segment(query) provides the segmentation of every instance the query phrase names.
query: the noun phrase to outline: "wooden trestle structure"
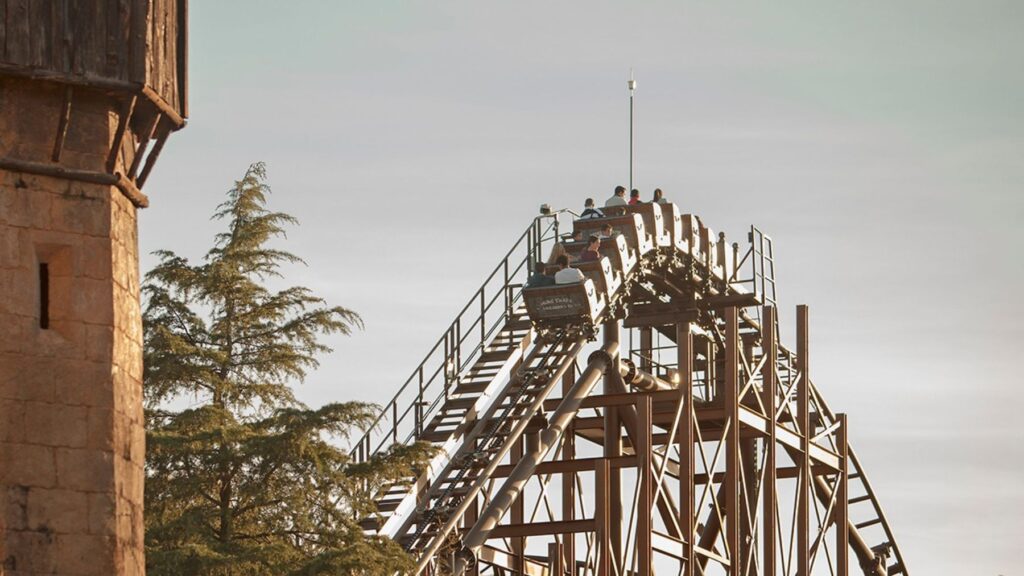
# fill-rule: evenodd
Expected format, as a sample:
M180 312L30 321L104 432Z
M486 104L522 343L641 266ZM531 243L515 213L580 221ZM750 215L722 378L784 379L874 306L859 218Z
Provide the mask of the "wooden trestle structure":
M745 250L669 204L611 209L605 218L573 221L574 229L587 235L610 222L616 235L602 243L602 261L579 265L588 278L583 284L523 289L527 271L559 237L559 222L567 212L538 217L514 245L352 452L359 461L397 444L426 440L439 447L439 454L417 479L380 490L377 515L364 521L366 531L394 538L417 557L417 574L640 575L660 574L711 575L909 574L902 555L859 460L848 444L847 417L830 409L810 375L808 307L797 307L795 351L779 342L772 240L751 226ZM569 254L580 252L580 243L566 243Z

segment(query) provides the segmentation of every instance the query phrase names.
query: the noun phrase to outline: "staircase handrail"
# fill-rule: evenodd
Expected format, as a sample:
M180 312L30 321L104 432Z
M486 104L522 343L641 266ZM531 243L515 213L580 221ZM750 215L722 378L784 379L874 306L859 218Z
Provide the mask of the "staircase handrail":
M563 210L537 216L518 238L421 361L411 374L350 451L350 457L356 462L365 461L388 444L408 441L418 434L430 415L448 394L457 374L472 364L497 332L507 323L510 314L521 297L521 288L525 281L515 282L519 274L529 270L529 261L540 259L545 241L557 239L560 214L571 212ZM488 325L485 318L502 296L506 299L495 320ZM485 293L488 286L500 274L502 281L488 300ZM443 371L444 386L428 399L428 393ZM480 340L473 340L471 349L463 356L463 344L476 333ZM400 425L407 422L411 415L414 421L409 433L399 432ZM434 359L439 364L428 374L427 366ZM525 246L526 250L521 259L513 256ZM389 416L391 421L389 429L383 431ZM417 393L412 397L409 392L414 389Z

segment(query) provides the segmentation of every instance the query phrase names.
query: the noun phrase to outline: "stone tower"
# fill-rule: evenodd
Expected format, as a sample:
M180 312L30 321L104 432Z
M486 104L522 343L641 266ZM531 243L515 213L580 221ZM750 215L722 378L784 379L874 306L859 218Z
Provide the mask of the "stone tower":
M141 189L169 135L185 125L187 0L0 0L0 576L143 574L143 494L144 434L142 408L142 351L136 211L149 203Z

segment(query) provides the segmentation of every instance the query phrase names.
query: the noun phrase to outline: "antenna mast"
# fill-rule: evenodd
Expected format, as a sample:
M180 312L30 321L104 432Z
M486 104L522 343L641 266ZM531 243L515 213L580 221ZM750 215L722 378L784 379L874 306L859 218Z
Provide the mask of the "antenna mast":
M630 77L627 84L629 92L629 105L630 115L629 138L629 188L631 192L634 188L633 180L634 174L634 109L633 104L636 85L633 75L633 70L631 67L630 72Z

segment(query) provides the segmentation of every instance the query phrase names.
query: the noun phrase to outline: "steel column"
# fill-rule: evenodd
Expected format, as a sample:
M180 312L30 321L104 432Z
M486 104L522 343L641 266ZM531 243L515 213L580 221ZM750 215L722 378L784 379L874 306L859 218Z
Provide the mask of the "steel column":
M574 472L561 474L562 490L562 520L571 521L575 519L576 486L575 485L577 474ZM574 574L575 561L575 534L565 534L563 538L561 547L563 558L563 565ZM561 458L569 462L575 459L575 434L571 423L562 439ZM575 382L575 369L570 369L563 377L563 397L568 394Z
M809 452L812 433L810 429L809 406L810 386L808 348L808 307L800 304L797 308L797 370L799 379L797 384L798 424L801 441L801 448L797 463L800 473L798 478L797 527L797 541L796 545L797 559L797 576L810 576L809 572L810 560L809 556L810 540L810 505L811 471Z
M738 375L739 355L738 312L735 306L725 309L725 344L724 405L727 431L725 435L726 449L725 501L726 545L728 549L730 564L730 573L734 576L742 575L742 561L740 548L741 520L740 470L739 397L739 380Z
M652 359L653 353L653 331L651 327L646 326L639 328L640 352L641 358L639 364L641 370L652 373L654 372Z
M525 571L525 538L521 536L515 536L510 539L510 547L513 557L513 572L522 575ZM517 492L514 499L510 504L511 509L510 520L513 524L523 524L525 504ZM526 444L527 434L526 433L516 442L511 452L509 460L510 464L518 466L522 461ZM481 521L479 518L475 526L479 526ZM464 541L464 546L469 547L468 542ZM485 509L483 514L487 514Z
M560 576L564 573L564 569L562 565L562 557L563 555L562 546L556 538L556 542L549 543L548 554L549 576Z
M611 554L616 566L621 566L622 560L622 513L621 490L621 471L617 468L609 469L608 486L610 495L609 506L609 513L611 528L609 533L611 548ZM604 437L604 457L609 458L614 458L622 455L622 441L618 408L608 406L605 410ZM620 328L618 320L612 320L603 324L603 343L606 348L613 344L617 346L620 342ZM620 376L610 371L604 377L604 389L607 394L614 391ZM617 365L620 355L617 351L613 358L613 363Z
M652 531L652 512L654 488L653 489L654 478L652 472L652 400L650 394L639 394L636 401L637 423L637 432L634 447L637 458L637 473L639 485L637 506L636 547L638 558L638 576L653 576Z
M763 576L775 576L776 548L776 523L777 503L776 486L777 478L776 457L777 453L776 438L776 420L777 404L776 400L777 362L778 355L775 326L776 320L776 309L770 305L763 308L763 322L761 327L762 351L767 358L762 367L762 400L767 416L767 435L764 441L765 452L762 502L763 501L762 570Z
M837 430L837 449L839 454L840 470L837 479L837 491L835 509L835 517L836 557L837 571L836 576L848 576L849 556L849 528L848 505L848 436L847 415L842 413L837 415L839 426Z
M611 561L611 529L610 502L611 498L610 487L610 465L608 459L600 459L595 462L595 542L597 558L597 576L611 576L612 572Z
M697 576L695 543L696 539L694 506L695 498L694 468L695 448L693 393L693 340L689 322L676 324L677 360L677 370L680 380L680 402L682 403L681 432L679 441L680 467L679 521L684 543L684 576Z

